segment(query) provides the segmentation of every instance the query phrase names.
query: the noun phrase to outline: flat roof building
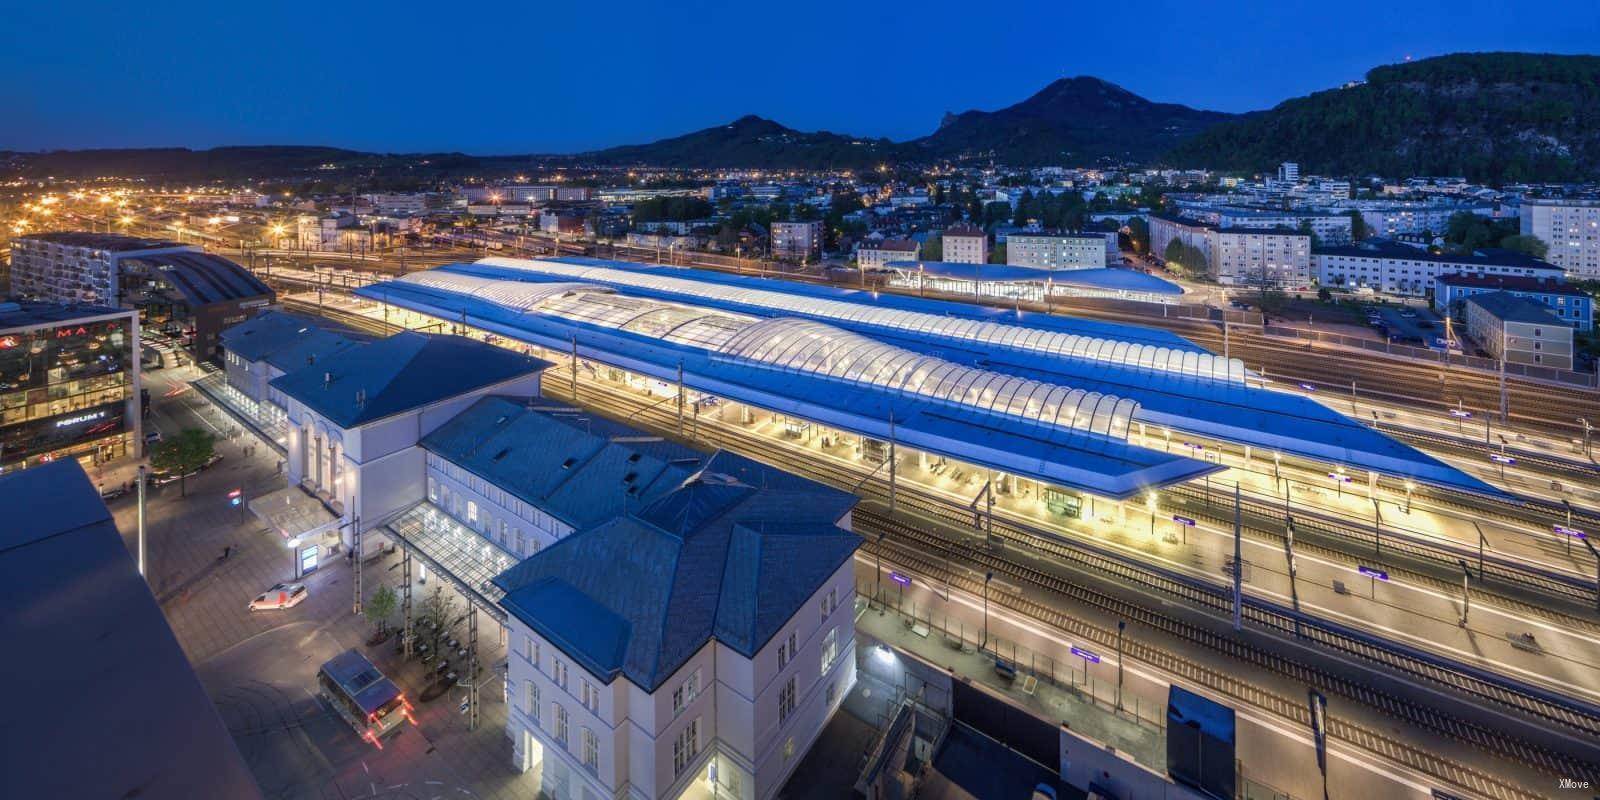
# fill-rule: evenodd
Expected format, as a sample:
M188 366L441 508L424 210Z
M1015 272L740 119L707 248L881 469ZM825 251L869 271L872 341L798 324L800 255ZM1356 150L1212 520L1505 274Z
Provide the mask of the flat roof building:
M1600 200L1552 199L1524 200L1520 210L1520 233L1538 238L1548 246L1547 259L1577 278L1589 280L1600 279Z
M1581 332L1593 331L1593 298L1584 290L1560 281L1558 277L1537 277L1473 273L1463 273L1443 276L1437 280L1438 290L1434 298L1434 307L1453 315L1461 315L1463 301L1472 296L1497 292L1505 292L1544 305L1555 318Z
M0 750L0 769L8 797L187 799L203 797L249 799L263 797L234 740L190 665L95 487L77 464L64 459L0 477L0 508L6 509L6 525L0 525L0 580L11 591L0 617L0 636L9 654L0 670L6 684L24 690L12 692L0 721L0 737L10 744Z
M989 253L987 232L971 223L961 222L946 228L941 237L941 260L949 263L982 264L987 262Z
M12 288L19 296L55 302L95 304L139 309L145 332L161 331L183 342L199 359L217 358L218 337L223 329L246 319L276 300L273 291L241 266L194 246L170 241L109 234L63 231L20 236L12 241Z
M1320 285L1406 297L1429 297L1437 295L1437 281L1441 276L1466 273L1560 280L1563 274L1560 267L1519 252L1499 249L1485 249L1472 254L1438 253L1386 239L1369 239L1356 244L1336 247L1318 247L1311 250L1314 272Z
M1049 270L1101 269L1114 265L1118 258L1118 234L1114 231L1103 232L1091 231L1078 234L1048 234L1014 233L1006 238L1006 261L1007 265Z
M35 466L60 459L79 459L88 470L138 456L142 447L141 424L142 412L138 313L109 307L24 301L0 302L0 472Z

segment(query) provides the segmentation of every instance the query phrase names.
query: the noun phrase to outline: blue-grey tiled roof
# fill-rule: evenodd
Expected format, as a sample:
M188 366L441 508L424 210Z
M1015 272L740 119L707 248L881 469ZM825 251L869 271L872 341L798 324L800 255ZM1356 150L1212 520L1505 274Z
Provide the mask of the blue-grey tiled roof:
M372 339L323 319L269 309L250 319L224 330L221 335L223 349L250 362L266 361L284 372L293 371L316 360Z
M511 398L492 396L481 399L424 438L420 445L577 529L587 528L644 505L679 485L704 463L709 455L669 441L641 436L639 432L615 422L567 408L533 409Z
M733 454L717 453L701 471L639 510L571 535L494 578L507 594L501 605L596 676L609 681L620 675L651 692L712 638L751 658L856 550L861 538L835 524L856 502L855 496L779 472Z
M466 337L408 331L362 346L348 349L272 380L271 385L342 427L349 428L543 370L550 363Z
M1496 291L1470 296L1465 302L1477 305L1504 322L1515 322L1556 326L1569 326L1569 324L1556 317L1547 306L1507 291Z

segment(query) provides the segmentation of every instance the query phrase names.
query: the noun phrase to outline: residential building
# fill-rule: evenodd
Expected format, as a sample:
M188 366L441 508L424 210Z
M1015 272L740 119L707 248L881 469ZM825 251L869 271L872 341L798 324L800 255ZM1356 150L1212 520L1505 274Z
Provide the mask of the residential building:
M771 226L771 245L772 255L776 258L803 261L813 261L820 257L822 244L823 230L821 221L809 221L805 222L773 222Z
M1077 234L1052 234L1012 233L1006 239L1006 261L1008 265L1050 270L1093 269L1107 267L1118 262L1117 232L1090 231Z
M358 217L350 212L324 215L307 214L296 216L294 246L301 250L325 252L365 252L373 248L373 232L361 225Z
M427 213L430 207L430 196L426 193L415 192L411 193L372 193L364 196L371 205L373 211L382 214L405 214L421 216Z
M141 454L141 390L138 316L136 311L99 306L74 306L26 301L0 302L0 465L0 472L73 458L92 468Z
M5 509L6 524L0 526L0 574L11 593L0 616L0 636L11 655L0 668L0 677L21 689L7 698L6 745L0 754L6 796L20 798L232 798L257 800L263 796L235 741L183 651L96 487L78 464L63 460L0 476L0 508Z
M1493 293L1506 293L1532 301L1546 307L1555 318L1581 332L1593 331L1593 298L1581 289L1561 281L1560 275L1535 277L1478 273L1463 273L1443 276L1437 280L1438 290L1434 296L1434 307L1442 312L1460 316L1466 299L1477 295Z
M1487 249L1471 254L1438 253L1386 239L1369 239L1356 244L1334 247L1319 247L1312 250L1313 271L1320 285L1370 291L1374 293L1404 297L1430 297L1436 294L1435 281L1443 275L1473 273L1560 281L1563 272L1559 267L1518 252L1496 249Z
M1447 231L1450 218L1459 213L1470 213L1488 217L1494 215L1493 206L1487 203L1461 203L1457 202L1373 200L1347 200L1331 204L1330 210L1355 211L1360 214L1369 236L1391 238L1404 235L1443 234Z
M667 800L724 796L762 800L775 796L855 683L853 554L862 540L847 529L854 496L720 452L689 477L630 507L629 513L570 534L494 578L508 616L510 711L507 724L516 768L536 773L542 794L557 799L623 796ZM611 486L595 487L596 493L618 495Z
M857 249L857 261L860 269L885 269L888 264L899 261L915 261L918 257L920 249L916 241L908 239L887 239L879 241L863 241Z
M1507 292L1491 292L1467 297L1464 302L1467 335L1489 356L1510 363L1534 365L1571 370L1574 364L1573 326L1556 318L1547 306Z
M1311 278L1310 235L1297 230L1281 229L1226 228L1190 218L1165 214L1151 214L1149 218L1151 250L1158 258L1164 257L1168 245L1175 240L1200 251L1207 258L1206 271L1211 278L1226 285L1267 285L1290 289L1308 286Z
M1566 270L1570 275L1587 280L1600 279L1600 200L1526 200L1521 205L1521 234L1535 236L1548 245L1547 260Z
M1300 169L1298 163L1292 162L1282 162L1277 170L1277 179L1282 182L1289 183L1297 183L1300 178Z
M988 259L988 237L984 230L969 223L962 222L951 226L942 233L942 261L952 263L984 264Z

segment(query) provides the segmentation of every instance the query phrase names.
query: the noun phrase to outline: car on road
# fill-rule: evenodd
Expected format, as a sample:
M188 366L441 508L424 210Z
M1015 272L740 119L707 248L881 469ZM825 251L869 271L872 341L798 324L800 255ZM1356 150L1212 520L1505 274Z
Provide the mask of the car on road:
M146 445L154 444L163 441L163 434L158 430L151 429L144 434L144 441Z
M305 600L309 594L304 584L284 583L278 583L252 600L249 604L249 611L270 610L280 610L294 607Z

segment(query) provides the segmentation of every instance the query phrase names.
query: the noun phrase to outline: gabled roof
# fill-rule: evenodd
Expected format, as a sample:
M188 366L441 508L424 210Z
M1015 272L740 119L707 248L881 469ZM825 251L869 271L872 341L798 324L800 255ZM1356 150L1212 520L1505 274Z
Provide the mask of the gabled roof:
M569 408L534 408L508 397L490 396L481 399L424 438L420 445L577 529L590 527L642 506L677 487L704 464L709 455L669 441L646 436L613 421Z
M609 682L619 675L651 692L712 638L747 657L753 657L855 551L862 539L835 525L856 503L856 497L730 454L718 452L705 467L661 497L636 511L571 535L498 576L494 582L507 593L501 605L596 676Z
M0 616L0 638L10 655L0 667L0 680L26 690L13 692L0 719L0 739L14 744L0 748L0 768L7 797L187 798L194 797L261 798L261 792L132 559L109 511L77 462L65 459L0 476L0 506L8 515L0 530L0 581L12 591ZM93 753L92 768L82 768L84 753Z
M271 385L346 429L544 370L550 366L548 362L465 337L408 331L359 347L350 348L273 380Z

